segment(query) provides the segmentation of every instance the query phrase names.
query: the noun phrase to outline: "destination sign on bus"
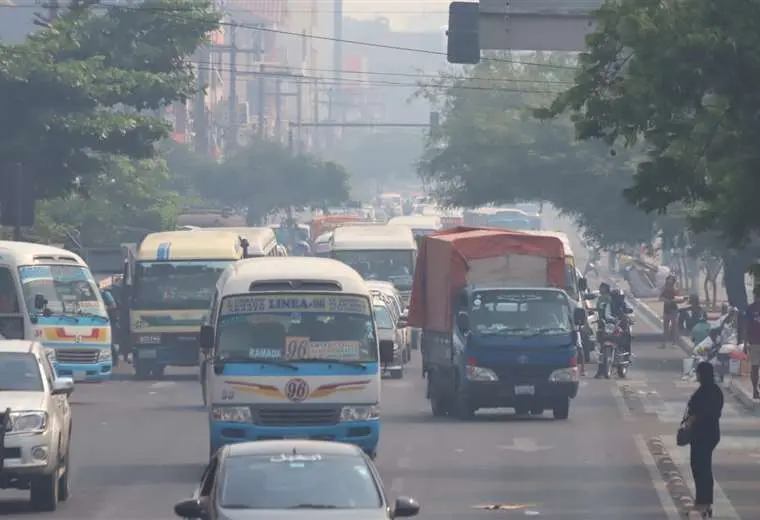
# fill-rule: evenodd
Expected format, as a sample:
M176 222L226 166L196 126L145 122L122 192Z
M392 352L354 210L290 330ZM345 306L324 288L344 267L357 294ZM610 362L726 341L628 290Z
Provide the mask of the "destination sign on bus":
M221 315L229 315L263 313L290 313L295 312L369 314L370 310L368 300L359 296L333 295L280 294L267 296L236 296L225 298L222 305Z

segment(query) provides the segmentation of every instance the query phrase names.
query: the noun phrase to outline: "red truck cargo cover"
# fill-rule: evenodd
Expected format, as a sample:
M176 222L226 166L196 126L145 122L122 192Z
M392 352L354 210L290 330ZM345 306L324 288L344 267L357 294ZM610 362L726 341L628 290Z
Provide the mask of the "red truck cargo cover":
M547 269L546 278L550 286L565 287L565 254L563 244L558 238L487 228L458 227L441 231L426 237L421 245L415 271L408 318L410 326L443 332L451 331L452 325L451 299L467 284L467 276L472 260L504 257L511 254L545 259Z

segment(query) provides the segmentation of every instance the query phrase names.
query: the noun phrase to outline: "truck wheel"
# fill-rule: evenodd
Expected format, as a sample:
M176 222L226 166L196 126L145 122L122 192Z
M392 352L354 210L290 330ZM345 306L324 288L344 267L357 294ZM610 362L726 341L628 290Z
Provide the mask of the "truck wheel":
M402 379L404 376L404 370L403 368L399 368L392 371L391 370L391 375L392 379Z
M428 392L431 406L431 410L434 417L445 417L447 414L447 408L445 402L439 392L435 387L434 377L430 377L428 380Z
M476 410L469 402L467 398L466 394L462 394L461 391L458 391L455 407L455 411L456 417L460 420L464 421L472 419L474 415Z
M569 398L565 398L565 399L556 403L553 408L553 415L554 419L561 420L566 420L569 418L570 400Z
M59 497L58 477L56 472L50 475L41 475L32 479L31 484L30 501L32 508L38 511L43 511L50 512L55 511L58 505Z
M154 379L163 379L165 372L166 366L164 365L159 365L157 364L152 367L151 374L152 375Z
M517 405L519 406L515 406L515 414L519 416L525 416L529 414L530 410L530 408L526 405Z

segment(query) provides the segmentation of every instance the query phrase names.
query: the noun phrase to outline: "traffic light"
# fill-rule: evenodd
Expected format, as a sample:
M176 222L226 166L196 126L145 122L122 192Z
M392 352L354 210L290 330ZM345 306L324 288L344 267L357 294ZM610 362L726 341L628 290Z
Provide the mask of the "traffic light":
M480 60L479 17L479 3L465 2L452 2L449 7L449 17L447 35L447 59L449 63L460 64L477 64Z

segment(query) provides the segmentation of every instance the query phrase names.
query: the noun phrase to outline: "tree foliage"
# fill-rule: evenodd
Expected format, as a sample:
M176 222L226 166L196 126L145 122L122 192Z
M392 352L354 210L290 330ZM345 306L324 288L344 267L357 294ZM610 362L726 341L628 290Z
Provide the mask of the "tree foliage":
M0 125L0 168L9 168L18 163L35 175L37 195L44 198L57 197L73 191L85 191L98 185L102 173L112 166L113 156L127 156L138 160L154 156L156 142L167 135L168 125L144 111L187 99L196 90L193 74L187 59L204 40L206 34L218 26L218 16L211 0L147 0L134 7L101 7L98 0L72 0L66 10L45 29L35 32L22 43L14 45L0 44L0 112L8 123Z
M546 200L565 213L575 217L592 239L605 245L650 241L656 220L624 201L621 193L632 181L637 156L632 151L611 155L603 144L575 142L573 127L568 117L546 122L534 119L530 108L547 103L571 82L573 63L571 58L556 53L550 57L535 55L528 60L545 66L530 66L513 62L514 58L500 53L470 69L464 76L442 76L439 88L423 92L440 105L441 125L429 143L420 168L421 177L432 185L439 198L449 205L472 207L492 203L510 203L521 200Z
M626 189L626 198L648 212L664 212L677 202L690 209L690 221L697 230L716 230L735 245L749 238L760 229L760 205L756 204L760 191L758 143L760 139L760 99L757 95L760 84L760 37L755 22L760 16L760 5L756 2L721 3L710 0L661 1L623 0L605 5L598 13L596 32L587 38L588 50L579 56L580 67L572 87L557 97L550 109L539 114L544 118L571 113L577 137L583 141L599 140L609 145L636 146L642 143L646 156L638 163L632 185Z

